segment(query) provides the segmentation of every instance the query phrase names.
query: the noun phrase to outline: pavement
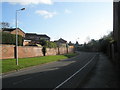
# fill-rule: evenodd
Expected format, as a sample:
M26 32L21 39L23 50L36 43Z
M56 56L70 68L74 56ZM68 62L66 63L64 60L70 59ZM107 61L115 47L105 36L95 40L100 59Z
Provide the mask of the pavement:
M118 73L114 65L104 54L100 54L99 56L99 60L95 66L89 73L83 81L78 87L79 88L120 88L120 80L119 71Z

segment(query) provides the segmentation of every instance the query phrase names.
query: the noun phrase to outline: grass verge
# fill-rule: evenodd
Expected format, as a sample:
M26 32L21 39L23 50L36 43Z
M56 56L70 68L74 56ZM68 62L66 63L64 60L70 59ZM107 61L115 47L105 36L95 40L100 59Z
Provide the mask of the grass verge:
M21 58L19 59L19 63L18 67L16 64L16 60L14 59L12 59L0 60L0 64L2 61L2 73L9 72L10 71L17 70L28 67L42 64L51 62L60 60L70 58L77 55L76 53L71 53L69 54L61 55L47 56L38 57L28 58Z

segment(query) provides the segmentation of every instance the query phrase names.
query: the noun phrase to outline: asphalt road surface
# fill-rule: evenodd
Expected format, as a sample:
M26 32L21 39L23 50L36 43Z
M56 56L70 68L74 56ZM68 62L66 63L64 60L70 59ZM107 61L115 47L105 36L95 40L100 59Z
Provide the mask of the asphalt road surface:
M2 80L2 88L49 88L53 90L55 90L59 88L77 88L85 77L95 65L99 58L99 55L96 53L90 53L80 52L79 55L76 56L72 58L64 60L62 60L55 62L50 63L38 66L25 69L15 72L10 73L5 75L3 75Z

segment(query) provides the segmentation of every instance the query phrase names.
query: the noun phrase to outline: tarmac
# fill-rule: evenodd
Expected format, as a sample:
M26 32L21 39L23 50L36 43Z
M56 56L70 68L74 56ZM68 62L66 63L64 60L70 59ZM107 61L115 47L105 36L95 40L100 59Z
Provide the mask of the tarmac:
M116 69L114 64L103 54L100 53L98 62L96 63L95 67L91 70L87 76L83 81L78 87L79 88L120 88L120 78L119 73Z
M96 65L94 66L80 83L78 86L78 88L120 88L120 77L119 73L116 69L114 64L107 58L108 57L101 53L100 52L99 57L98 61L94 64ZM56 74L53 73L53 76L54 74L56 78ZM45 74L43 73L41 74L40 72L40 75ZM40 68L36 69L36 70L40 70L38 69ZM58 65L60 63L59 61ZM35 71L34 68L33 71ZM33 74L32 74L33 76L35 75ZM43 81L45 81L44 78ZM30 86L29 83L28 86ZM50 76L49 74L48 77ZM29 76L24 76L27 77ZM47 66L49 66L48 64ZM53 64L52 66L54 66ZM53 72L55 72L54 70ZM69 72L71 72L70 70ZM24 80L26 80L25 78ZM33 80L35 80L34 78ZM47 85L46 83L45 85ZM56 63L55 64L56 66Z

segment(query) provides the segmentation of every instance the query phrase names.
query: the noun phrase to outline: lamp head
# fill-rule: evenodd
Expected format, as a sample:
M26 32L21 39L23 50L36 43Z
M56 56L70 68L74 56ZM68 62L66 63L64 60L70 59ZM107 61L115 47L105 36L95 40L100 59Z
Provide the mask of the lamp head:
M20 9L23 10L25 10L25 8Z

